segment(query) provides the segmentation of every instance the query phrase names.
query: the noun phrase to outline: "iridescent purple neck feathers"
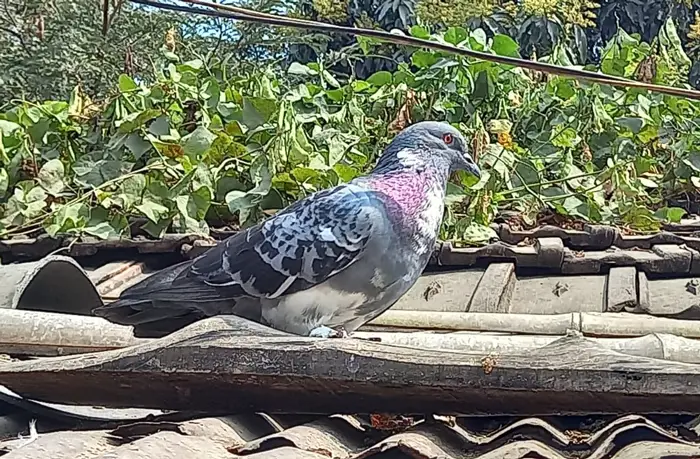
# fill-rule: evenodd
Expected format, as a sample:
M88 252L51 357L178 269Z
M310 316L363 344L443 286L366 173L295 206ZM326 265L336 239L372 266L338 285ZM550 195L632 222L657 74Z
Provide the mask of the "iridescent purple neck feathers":
M425 208L430 197L430 195L441 189L440 178L426 171L419 171L409 170L398 170L382 174L373 175L368 178L368 184L371 189L381 193L389 198L398 208L397 210L403 215L410 218L414 216Z

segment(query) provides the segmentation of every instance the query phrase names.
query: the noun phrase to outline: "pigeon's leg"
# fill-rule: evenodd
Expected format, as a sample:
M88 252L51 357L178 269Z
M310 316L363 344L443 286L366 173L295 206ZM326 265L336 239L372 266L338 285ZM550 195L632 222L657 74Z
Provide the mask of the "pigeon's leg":
M325 326L320 326L315 328L309 333L309 337L324 338L348 338L349 336L343 327L339 327L335 329Z
M381 342L381 338L377 337L361 338L352 336L352 334L348 334L344 327L341 326L334 329L326 326L320 326L310 331L309 337L324 338L350 338L368 341L377 342Z

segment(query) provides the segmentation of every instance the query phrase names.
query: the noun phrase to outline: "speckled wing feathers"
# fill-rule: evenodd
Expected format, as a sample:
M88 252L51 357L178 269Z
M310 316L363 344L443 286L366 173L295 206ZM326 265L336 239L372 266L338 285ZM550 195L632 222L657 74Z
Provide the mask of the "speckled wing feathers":
M382 218L381 210L375 205L373 192L351 185L345 185L317 193L291 206L267 221L233 237L196 260L190 270L174 282L174 287L181 281L196 279L210 286L240 289L241 295L263 298L274 298L299 291L322 282L351 265L361 257L374 231L378 218Z

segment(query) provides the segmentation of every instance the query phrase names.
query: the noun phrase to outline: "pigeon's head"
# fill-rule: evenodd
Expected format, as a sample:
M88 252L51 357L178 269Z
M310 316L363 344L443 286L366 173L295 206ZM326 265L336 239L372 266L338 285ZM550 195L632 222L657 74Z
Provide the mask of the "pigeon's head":
M404 158L410 162L409 156L422 156L433 161L437 160L441 163L449 165L450 171L465 170L480 178L480 169L469 152L469 148L466 140L459 130L444 122L425 121L411 125L399 133L392 141L383 155L401 162Z

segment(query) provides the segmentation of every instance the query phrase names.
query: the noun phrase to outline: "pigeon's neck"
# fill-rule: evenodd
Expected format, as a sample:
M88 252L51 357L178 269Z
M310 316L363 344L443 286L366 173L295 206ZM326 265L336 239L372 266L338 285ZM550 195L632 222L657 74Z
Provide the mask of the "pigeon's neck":
M412 242L412 250L420 257L425 253L432 251L440 226L444 210L445 189L448 171L443 171L428 167L403 168L382 172L377 172L369 175L367 185L372 189L384 195L385 204L390 218L397 226L398 233Z
M369 176L370 187L388 196L399 208L402 214L411 217L424 210L433 196L438 194L441 199L444 199L445 188L450 171L449 164L443 162L439 156L418 155L406 148L389 161L385 157L381 157L377 165Z
M402 215L413 217L427 209L436 197L444 198L445 179L435 171L406 169L408 170L397 170L370 176L369 183L370 188L385 195L395 204Z

